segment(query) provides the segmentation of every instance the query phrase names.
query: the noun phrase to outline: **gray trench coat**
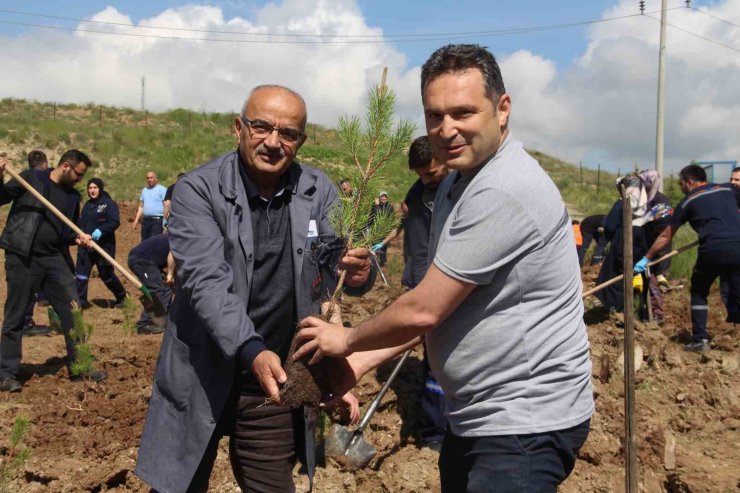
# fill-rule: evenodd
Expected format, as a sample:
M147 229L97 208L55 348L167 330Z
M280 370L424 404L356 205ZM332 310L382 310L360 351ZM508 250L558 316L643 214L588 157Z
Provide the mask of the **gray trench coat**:
M154 383L141 441L135 474L161 493L177 493L185 491L193 477L228 400L238 369L238 351L248 341L259 336L246 313L252 279L254 250L252 228L247 195L239 170L240 162L237 152L233 151L203 165L179 179L173 199L169 228L171 249L176 262L177 283L175 300L171 306L155 372ZM338 195L329 178L321 171L294 163L288 170L295 185L289 206L297 313L299 319L320 312L322 288L315 282L320 274L313 243L334 234L329 222L329 213ZM365 286L353 294L358 294L367 290L374 280L374 271ZM336 277L333 270L322 274Z

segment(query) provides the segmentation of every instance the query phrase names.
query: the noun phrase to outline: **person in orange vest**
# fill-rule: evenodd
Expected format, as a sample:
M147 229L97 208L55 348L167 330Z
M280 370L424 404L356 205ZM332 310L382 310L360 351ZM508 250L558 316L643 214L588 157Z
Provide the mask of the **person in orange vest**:
M575 238L576 248L580 267L583 263L583 258L585 253L583 247L583 237L581 232L580 223L579 221L574 219L571 224L572 224L573 233Z

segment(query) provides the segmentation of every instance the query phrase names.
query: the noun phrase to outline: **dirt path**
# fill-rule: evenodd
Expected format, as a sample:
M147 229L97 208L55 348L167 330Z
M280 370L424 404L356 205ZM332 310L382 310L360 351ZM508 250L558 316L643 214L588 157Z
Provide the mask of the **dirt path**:
M161 336L124 336L121 330L122 312L106 306L111 297L98 279L91 280L91 297L96 306L86 312L86 319L95 325L92 345L99 366L109 371L110 378L101 384L70 383L62 364L63 342L59 335L24 340L23 391L18 394L0 394L0 457L4 457L11 427L17 415L29 416L31 425L26 442L34 453L11 484L13 492L73 492L88 491L143 492L150 490L132 474ZM737 491L740 484L740 448L736 447L740 422L738 330L721 321L717 294L713 292L710 323L717 348L704 355L683 353L678 341L689 325L687 292L675 291L667 297L668 319L662 328L637 325L636 341L645 352L637 380L638 445L642 491L701 492ZM415 436L421 384L421 365L418 353L412 356L387 394L366 435L379 451L370 468L352 474L331 460L317 472L316 492L439 492L437 454L427 449L417 449ZM592 423L592 432L574 471L561 490L567 493L623 491L622 416L622 387L618 364L622 338L619 318L607 318L591 308L586 317L592 349L597 410ZM400 288L378 287L360 300L352 300L345 317L354 324L380 311L401 293ZM223 443L212 478L212 492L238 492L231 475ZM367 405L393 367L389 363L365 378L356 391L362 405ZM139 237L124 220L120 233L117 258L122 261ZM668 472L662 467L666 432L676 439L676 469ZM399 249L392 248L389 275L396 287L400 276ZM7 285L0 281L0 303L4 303ZM305 477L295 474L301 491L305 491ZM46 321L45 311L37 308L36 321ZM133 216L131 205L123 205L123 216ZM592 284L596 273L586 272L586 284Z

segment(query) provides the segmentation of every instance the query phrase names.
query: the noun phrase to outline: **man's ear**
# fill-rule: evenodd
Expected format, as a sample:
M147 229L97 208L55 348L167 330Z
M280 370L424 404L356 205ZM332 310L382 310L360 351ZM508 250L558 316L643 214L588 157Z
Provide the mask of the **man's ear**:
M499 127L503 129L507 128L509 118L511 110L511 99L508 94L504 94L499 97L497 104L497 115Z
M240 137L243 124L240 117L238 116L237 116L234 121L233 128L236 139L237 147L240 143Z

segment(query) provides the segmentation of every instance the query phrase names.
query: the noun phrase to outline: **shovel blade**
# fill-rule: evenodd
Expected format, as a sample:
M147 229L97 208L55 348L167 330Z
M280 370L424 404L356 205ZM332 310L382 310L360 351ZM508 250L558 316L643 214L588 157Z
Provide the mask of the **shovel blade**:
M325 439L325 455L329 457L337 457L345 455L353 437L353 433L345 427L340 425L334 424L329 430Z
M143 285L139 288L142 294L139 299L145 310L154 324L161 327L165 327L166 315L166 310L159 299L159 297L153 294L146 286Z
M369 443L360 435L350 444L346 454L348 460L347 461L351 469L356 470L365 468L370 462L377 452L374 446Z
M361 469L367 466L376 454L376 449L364 439L361 432L357 431L351 431L343 426L334 424L330 429L325 440L325 455L336 459L344 457L344 461L350 469L354 470Z

